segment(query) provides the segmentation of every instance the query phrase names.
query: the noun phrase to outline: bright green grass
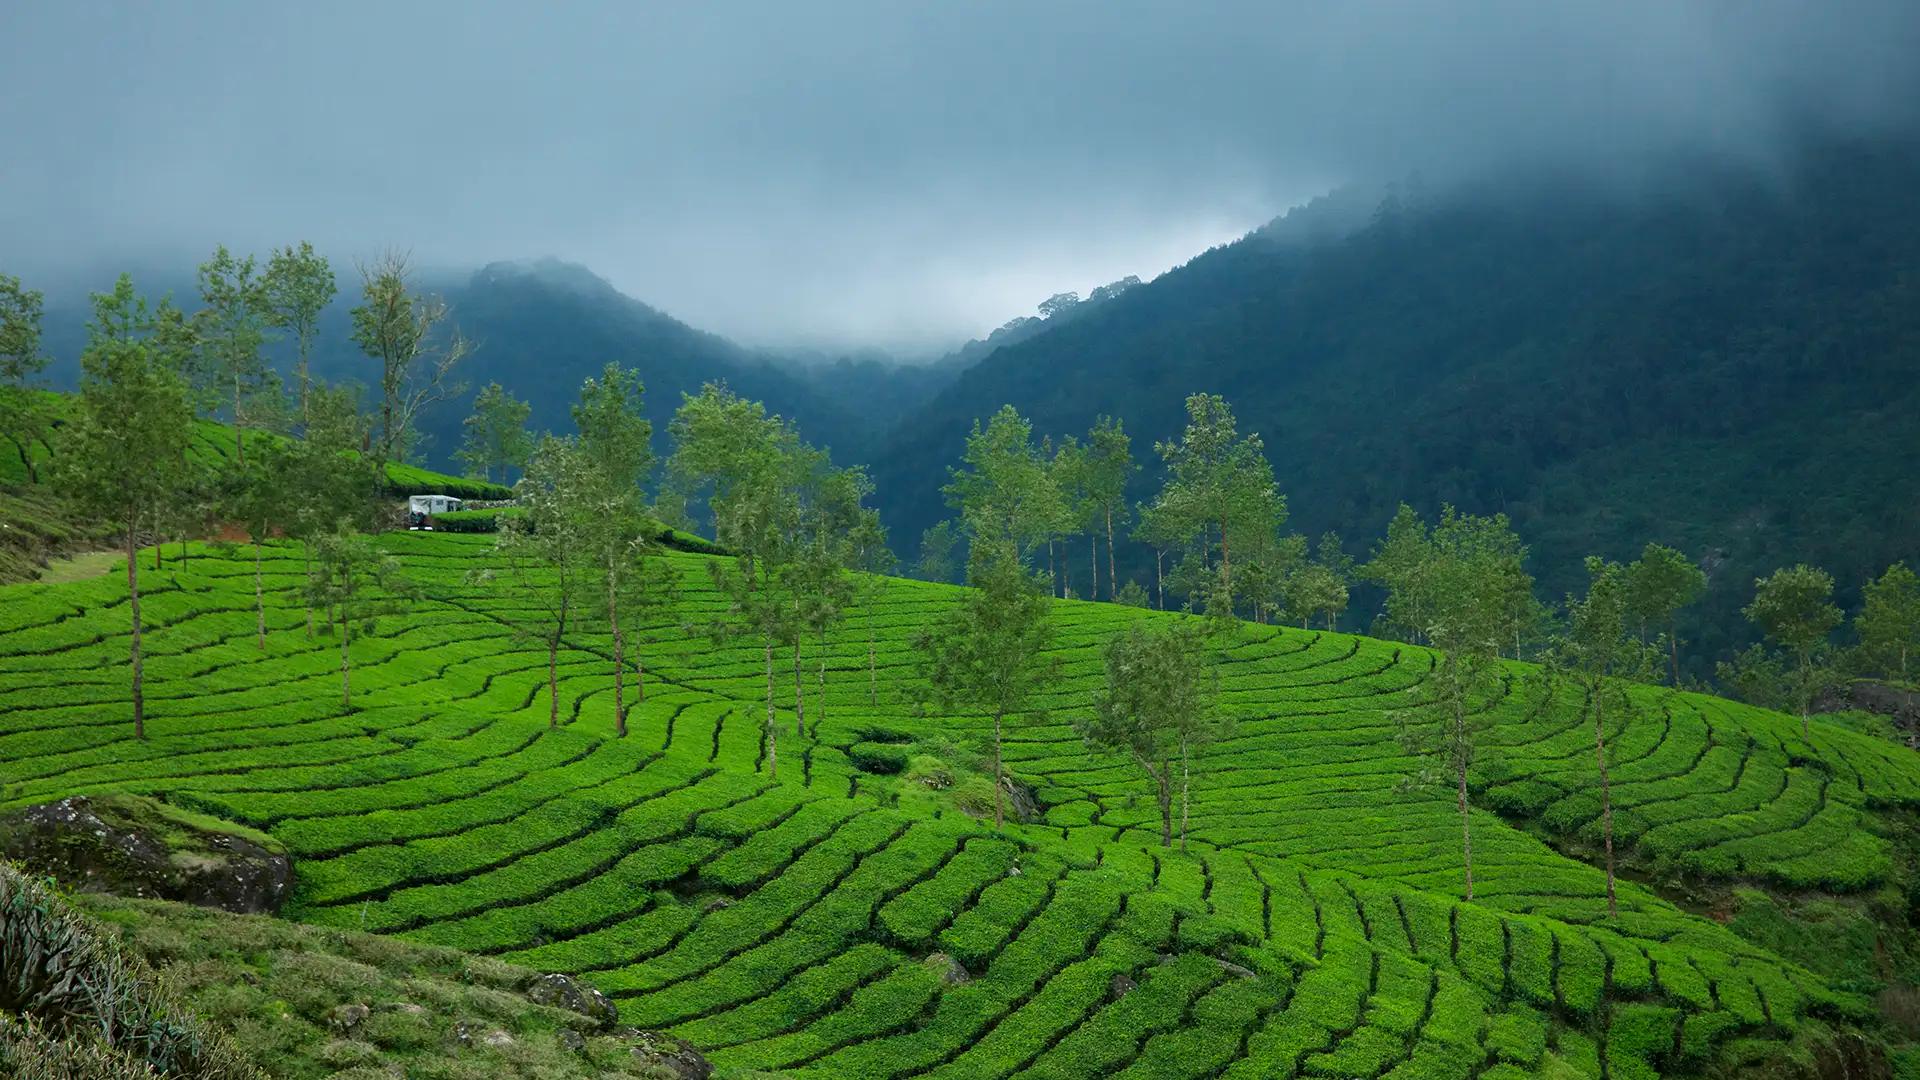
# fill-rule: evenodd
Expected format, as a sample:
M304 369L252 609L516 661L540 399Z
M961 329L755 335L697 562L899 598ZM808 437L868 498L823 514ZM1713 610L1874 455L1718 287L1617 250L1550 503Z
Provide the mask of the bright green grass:
M490 557L491 537L397 533L384 539L427 597L355 644L354 710L340 708L337 642L306 635L296 546L267 547L268 647L254 645L251 557L206 546L145 576L150 740L128 739L124 580L0 587L0 803L14 805L78 792L133 791L250 824L286 843L300 866L290 915L582 974L614 996L628 1019L692 1038L724 1066L827 1077L1450 1077L1674 1074L1789 1041L1806 1028L1867 1013L1866 1001L1626 881L1610 920L1601 875L1494 813L1522 816L1576 840L1593 835L1592 735L1577 708L1513 665L1475 766L1475 903L1460 901L1459 819L1449 792L1403 791L1408 768L1391 712L1433 666L1423 649L1345 635L1248 626L1223 667L1223 693L1236 729L1198 762L1189 852L1160 850L1151 794L1128 764L1086 753L1071 729L1100 679L1099 643L1134 618L1173 618L1110 605L1057 605L1059 680L1008 732L1008 764L1044 804L1039 822L993 830L863 768L902 737L980 741L991 726L981 716L919 716L911 705L912 635L955 601L956 588L895 580L828 642L824 698L806 654L806 733L796 735L790 656L778 665L779 780L767 776L761 653L749 642L720 647L684 631L722 610L700 555L665 554L683 582L679 607L628 633L647 669L628 739L613 738L609 635L593 627L570 637L558 658L561 727L547 730L546 652L510 628L511 600L470 573ZM1610 732L1619 843L1636 858L1695 874L1844 892L1886 882L1893 855L1864 820L1874 807L1920 804L1920 763L1902 748L1823 722L1802 740L1797 720L1703 696L1640 687ZM869 636L878 675L869 701Z
M40 581L49 584L66 584L102 576L117 568L124 569L125 557L109 550L83 553L51 560L39 576Z
M456 477L411 465L394 463L387 466L389 489L397 495L439 493L473 499L503 499L511 497L510 487L483 481ZM198 461L216 463L234 459L239 452L237 431L232 427L212 420L195 420L190 435L188 454ZM27 469L9 443L0 455L0 487L17 487L28 484ZM71 394L46 393L57 415L64 415L74 407L75 399ZM31 453L42 480L46 479L51 456L44 446L36 444ZM248 431L245 438L249 444L283 437L263 432ZM53 440L57 455L59 437L56 430Z

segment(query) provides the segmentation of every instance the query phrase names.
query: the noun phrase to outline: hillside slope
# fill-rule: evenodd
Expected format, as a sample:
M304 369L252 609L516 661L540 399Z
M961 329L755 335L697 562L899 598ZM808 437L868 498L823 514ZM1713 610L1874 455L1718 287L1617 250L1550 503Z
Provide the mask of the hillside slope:
M1707 162L1641 192L1601 194L1566 183L1393 203L1357 234L1303 241L1271 228L1201 256L1081 320L994 353L897 428L874 463L894 534L909 538L948 512L929 478L957 460L968 424L1010 401L1044 433L1083 433L1101 413L1125 419L1139 456L1180 430L1184 395L1205 390L1227 396L1245 429L1261 433L1300 532L1336 529L1362 551L1404 500L1431 516L1444 501L1475 513L1508 512L1533 551L1547 597L1580 585L1582 556L1633 557L1648 540L1673 544L1716 570L1694 628L1701 674L1744 625L1737 612L1756 575L1803 560L1831 569L1848 593L1895 559L1920 557L1920 379L1920 214L1909 194L1920 181L1920 147L1896 145L1813 148L1772 176ZM1151 581L1151 561L1135 552L1134 576ZM1147 498L1155 481L1151 459L1135 495Z
M1413 765L1394 737L1393 709L1432 665L1424 650L1344 635L1247 626L1224 675L1236 732L1197 763L1190 852L1159 848L1149 789L1130 765L1085 752L1070 726L1094 691L1104 636L1149 613L1110 605L1058 605L1060 679L1037 714L1011 722L1011 770L1038 793L1040 817L996 836L901 760L929 752L957 762L989 725L981 716L919 716L910 702L911 636L958 591L897 580L831 640L823 696L809 674L803 735L782 674L778 781L768 775L759 650L687 635L720 607L700 557L675 554L684 600L640 632L646 690L627 739L612 738L609 637L574 634L560 657L562 726L546 728L546 654L506 625L512 602L474 574L491 550L485 537L396 533L385 538L425 597L354 646L354 707L341 707L338 642L302 632L297 548L269 551L268 647L252 644L252 562L214 548L147 578L149 740L127 738L124 589L115 579L0 588L0 806L106 789L149 793L268 829L296 854L299 882L289 915L584 975L618 1000L625 1021L685 1036L722 1065L812 1076L1641 1077L1811 1054L1832 1027L1869 1019L1869 999L1624 881L1619 918L1606 917L1601 874L1540 838L1591 832L1590 735L1575 704L1514 667L1475 768L1476 901L1460 901L1459 817L1447 790L1402 790ZM1631 860L1702 881L1760 880L1855 894L1901 882L1900 850L1870 827L1883 809L1920 807L1920 759L1900 747L1821 722L1804 741L1795 720L1711 698L1644 687L1613 732L1618 823Z

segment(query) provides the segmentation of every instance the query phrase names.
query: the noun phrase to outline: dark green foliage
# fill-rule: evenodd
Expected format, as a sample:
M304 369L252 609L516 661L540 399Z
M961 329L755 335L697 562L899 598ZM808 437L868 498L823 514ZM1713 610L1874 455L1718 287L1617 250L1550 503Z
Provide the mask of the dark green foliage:
M86 1061L93 1076L138 1076L142 1065L187 1080L246 1080L259 1075L241 1062L224 1039L154 989L152 973L141 963L125 955L114 940L40 884L6 863L0 863L0 1062L9 1076L56 1075L36 1072L50 1057ZM40 1036L30 1027L18 1043L7 1028L10 1017L36 1025ZM64 1047L39 1045L40 1037L71 1040Z
M1911 142L1800 145L1773 171L1702 160L1683 167L1687 181L1612 199L1553 183L1530 192L1499 186L1393 207L1347 238L1313 226L1315 207L1204 255L1072 322L997 350L925 408L904 417L872 460L895 532L912 536L944 513L923 480L957 458L970 421L1010 402L1044 435L1085 431L1100 414L1124 417L1137 445L1177 435L1185 421L1180 395L1201 388L1230 399L1244 429L1261 433L1301 532L1337 529L1359 548L1376 540L1403 500L1431 517L1444 502L1478 515L1504 511L1531 546L1546 595L1578 589L1586 554L1629 560L1650 540L1716 563L1707 595L1680 616L1683 670L1699 676L1751 636L1737 617L1751 579L1793 561L1826 566L1850 590L1896 560L1920 558L1920 471L1911 466L1920 396L1910 360L1920 347L1920 156ZM1151 551L1124 544L1119 578L1151 579Z

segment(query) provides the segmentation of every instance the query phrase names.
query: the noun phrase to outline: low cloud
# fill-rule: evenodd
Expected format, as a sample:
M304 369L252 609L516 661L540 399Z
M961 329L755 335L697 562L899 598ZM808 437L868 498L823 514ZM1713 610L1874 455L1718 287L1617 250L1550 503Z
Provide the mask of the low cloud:
M1679 148L1764 160L1810 127L1863 133L1909 127L1920 90L1920 7L1909 2L1496 3L856 3L687 5L251 4L15 4L0 36L0 270L52 276L134 260L196 260L216 242L257 250L304 237L345 259L396 244L439 266L548 254L586 263L629 292L696 324L751 342L927 349L985 331L1051 292L1160 271L1337 184L1421 173L1437 183L1547 165L1605 177Z

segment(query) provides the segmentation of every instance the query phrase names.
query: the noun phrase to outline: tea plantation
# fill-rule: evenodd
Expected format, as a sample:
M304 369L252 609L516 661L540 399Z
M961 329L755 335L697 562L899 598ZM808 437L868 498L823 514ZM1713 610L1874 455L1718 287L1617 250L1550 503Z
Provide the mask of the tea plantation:
M925 746L978 739L989 720L916 714L912 638L959 590L892 580L830 640L823 697L808 659L805 733L796 735L791 668L781 668L777 782L765 768L762 654L753 641L722 647L684 629L719 613L701 555L665 554L682 576L681 601L640 633L645 688L626 739L614 738L609 635L577 633L560 656L561 726L548 730L545 647L514 634L510 599L472 576L492 552L489 536L394 534L383 538L424 596L354 644L353 708L342 708L338 641L306 633L296 546L268 547L268 645L255 646L251 553L203 545L146 577L148 740L130 739L123 578L0 588L0 802L12 806L95 790L144 792L270 831L295 853L300 883L288 915L583 975L618 1000L624 1021L685 1036L721 1067L820 1077L1610 1077L1618 1080L1728 1068L1798 1050L1827 1028L1869 1018L1873 1005L1626 880L1609 919L1601 872L1548 844L1585 845L1598 828L1592 733L1574 702L1515 665L1487 720L1475 766L1475 902L1461 902L1460 821L1450 791L1411 788L1392 710L1433 664L1423 649L1348 635L1248 626L1223 666L1234 731L1196 765L1189 852L1161 850L1154 799L1133 765L1087 754L1071 725L1100 680L1099 643L1135 618L1176 618L1108 604L1056 604L1061 675L1039 712L1009 725L1009 769L1036 793L1038 815L999 834L898 769ZM1894 874L1895 852L1867 821L1878 808L1920 806L1920 760L1903 748L1821 722L1802 740L1798 720L1698 695L1644 687L1611 733L1617 837L1635 865L1675 874L1831 891L1870 890Z

